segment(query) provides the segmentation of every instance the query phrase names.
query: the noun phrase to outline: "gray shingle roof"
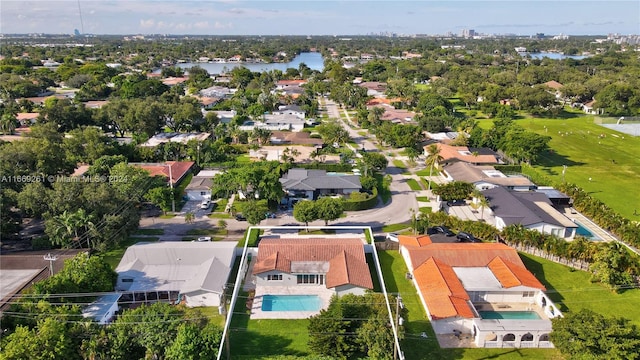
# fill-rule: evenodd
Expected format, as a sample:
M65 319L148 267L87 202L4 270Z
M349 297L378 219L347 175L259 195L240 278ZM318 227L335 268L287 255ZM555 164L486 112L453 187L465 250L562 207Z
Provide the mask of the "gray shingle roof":
M502 187L497 187L482 192L489 201L492 210L496 216L502 218L506 225L519 224L526 226L541 223L545 223L563 227L567 227L567 224L559 221L552 215L535 203L543 203L552 206L550 201L545 194L536 192L524 191L510 191Z
M328 175L325 170L323 170L290 169L280 180L284 189L287 190L299 190L310 191L324 189L361 189L360 177L357 175Z

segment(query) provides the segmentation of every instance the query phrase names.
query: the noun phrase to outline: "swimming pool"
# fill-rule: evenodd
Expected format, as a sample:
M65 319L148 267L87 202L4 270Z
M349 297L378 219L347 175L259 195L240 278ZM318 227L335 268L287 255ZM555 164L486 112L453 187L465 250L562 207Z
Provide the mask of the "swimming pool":
M579 235L592 240L601 240L601 238L600 238L589 231L585 226L580 223L576 221L574 221L575 223L578 227L576 231L576 235Z
M480 315L482 319L495 319L518 320L537 320L542 318L534 311L479 311L479 315Z
M261 307L262 311L318 311L320 308L320 298L316 295L264 295L263 298Z

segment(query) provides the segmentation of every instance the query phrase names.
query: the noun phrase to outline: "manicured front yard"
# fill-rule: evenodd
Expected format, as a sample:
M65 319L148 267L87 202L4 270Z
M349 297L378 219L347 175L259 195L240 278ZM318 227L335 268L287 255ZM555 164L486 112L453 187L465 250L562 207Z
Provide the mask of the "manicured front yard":
M414 191L418 191L422 190L422 188L418 182L414 179L410 178L411 179L407 179L406 181L409 187Z

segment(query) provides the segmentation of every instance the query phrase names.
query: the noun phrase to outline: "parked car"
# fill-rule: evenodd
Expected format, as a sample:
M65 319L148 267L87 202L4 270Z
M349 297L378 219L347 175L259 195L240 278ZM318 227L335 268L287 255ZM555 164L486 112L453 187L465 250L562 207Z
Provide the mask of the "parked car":
M203 236L205 237L199 237L197 238L197 242L210 242L212 238L208 236Z
M246 221L246 217L240 213L239 213L235 215L235 219L238 221Z
M471 234L466 232L459 232L456 236L460 243L461 242L468 242L477 243L481 242L481 240L476 238Z
M387 233L386 238L386 240L389 240L394 242L398 242L398 234L396 233Z
M445 226L436 226L432 228L435 232L435 233L439 233L443 234L447 236L455 236L456 234L448 228Z
M463 199L457 199L459 200L455 200L447 201L447 206L451 207L452 206L462 206L466 205L466 201Z
M210 201L208 200L203 200L200 205L200 208L203 209L208 209L210 206Z

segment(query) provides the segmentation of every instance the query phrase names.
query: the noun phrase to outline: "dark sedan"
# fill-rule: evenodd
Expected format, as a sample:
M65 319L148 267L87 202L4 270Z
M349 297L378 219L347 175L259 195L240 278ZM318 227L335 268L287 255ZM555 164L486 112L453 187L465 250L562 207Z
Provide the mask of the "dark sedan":
M465 242L478 243L483 242L479 239L475 238L472 234L465 232L459 232L456 236L459 241L461 242Z
M432 228L434 232L435 233L439 233L443 234L447 236L455 236L456 234L448 228L445 226L436 226Z

